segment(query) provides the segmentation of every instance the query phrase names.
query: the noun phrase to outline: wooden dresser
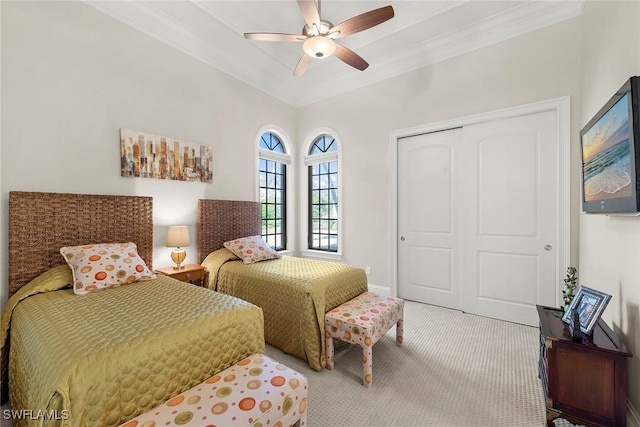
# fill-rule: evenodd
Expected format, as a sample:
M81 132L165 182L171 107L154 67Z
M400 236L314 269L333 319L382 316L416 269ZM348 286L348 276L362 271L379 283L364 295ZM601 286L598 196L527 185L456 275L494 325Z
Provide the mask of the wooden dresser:
M626 426L627 358L632 356L625 345L601 318L598 322L591 336L584 336L581 342L572 342L568 325L561 320L562 310L537 305L540 322L540 345L539 376L541 380L546 402L548 426L553 426L553 419L561 417L575 424L583 424L589 426Z

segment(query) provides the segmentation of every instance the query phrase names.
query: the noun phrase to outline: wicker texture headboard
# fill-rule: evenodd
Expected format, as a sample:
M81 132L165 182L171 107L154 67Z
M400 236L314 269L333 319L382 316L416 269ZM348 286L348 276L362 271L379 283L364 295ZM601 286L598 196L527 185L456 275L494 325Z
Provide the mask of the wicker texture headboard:
M152 266L153 240L153 197L28 192L14 192L9 192L9 296L38 275L52 267L66 263L59 251L60 247L94 243L136 242L140 256L144 259L150 269Z
M200 199L198 203L198 229L197 233L198 245L198 259L201 263L208 254L223 247L224 242L241 237L261 235L261 206L260 202Z

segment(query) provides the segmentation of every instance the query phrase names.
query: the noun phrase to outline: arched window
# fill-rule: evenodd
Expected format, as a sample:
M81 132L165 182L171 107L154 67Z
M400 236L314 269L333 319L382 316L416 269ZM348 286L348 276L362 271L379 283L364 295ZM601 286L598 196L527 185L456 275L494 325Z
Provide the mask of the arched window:
M333 134L323 132L312 140L305 158L305 164L308 170L308 240L307 245L308 249L335 253L340 252L340 209L339 200L340 188L339 173L340 169L339 158L340 151L338 142Z
M262 205L262 237L276 250L287 250L287 165L291 164L290 157L282 140L277 134L270 130L261 134L258 144L258 195L259 201Z

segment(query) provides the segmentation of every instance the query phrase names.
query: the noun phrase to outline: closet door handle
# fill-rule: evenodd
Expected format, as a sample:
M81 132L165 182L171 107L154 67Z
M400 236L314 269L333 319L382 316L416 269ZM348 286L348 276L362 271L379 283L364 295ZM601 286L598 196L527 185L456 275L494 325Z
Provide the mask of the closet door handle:
M545 251L550 251L552 250L552 246L550 245L545 245L544 247Z
M403 236L401 236L400 239L401 241L405 241L405 237Z

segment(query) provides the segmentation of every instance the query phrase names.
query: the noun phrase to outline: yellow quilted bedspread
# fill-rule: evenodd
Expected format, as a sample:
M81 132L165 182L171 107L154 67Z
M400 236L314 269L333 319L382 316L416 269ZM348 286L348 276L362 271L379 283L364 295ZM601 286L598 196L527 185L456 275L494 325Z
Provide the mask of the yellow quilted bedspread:
M246 300L262 308L264 316L266 342L307 362L312 369L319 370L325 366L324 316L326 312L351 299L367 290L367 279L364 270L341 263L283 256L282 258L245 265L227 249L220 249L211 253L202 263L209 271L208 288Z
M67 426L115 426L154 407L253 353L264 352L263 317L259 308L245 301L159 275L156 279L77 296L69 289L40 293L28 297L14 305L10 299L2 318L5 330L10 325L10 341L3 340L3 350L9 343L9 390L12 409L23 419L13 419L16 426L62 425Z

